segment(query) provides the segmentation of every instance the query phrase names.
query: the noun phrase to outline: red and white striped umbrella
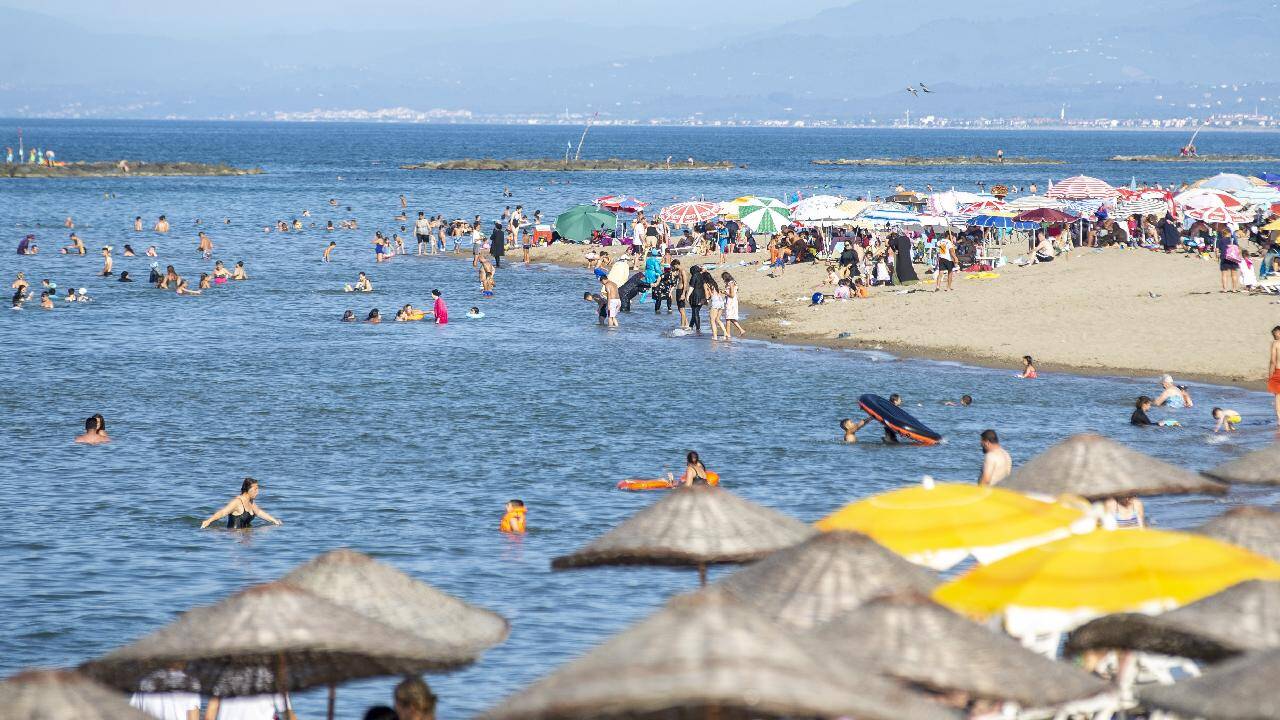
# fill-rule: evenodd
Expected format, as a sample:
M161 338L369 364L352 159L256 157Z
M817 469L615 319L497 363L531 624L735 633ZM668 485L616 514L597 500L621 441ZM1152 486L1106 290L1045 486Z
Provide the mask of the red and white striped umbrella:
M719 212L719 203L692 201L674 204L661 209L658 216L666 222L676 225L690 225L715 218Z
M961 207L954 216L967 219L979 215L995 215L1005 213L1009 211L1009 205L1003 201L991 199L967 204Z
M1083 175L1079 175L1056 183L1045 193L1047 197L1066 200L1101 199L1110 201L1117 196L1117 190L1102 180Z
M1173 202L1189 217L1211 223L1238 223L1247 222L1252 219L1252 214L1239 200L1224 192L1200 188L1186 191L1173 198Z

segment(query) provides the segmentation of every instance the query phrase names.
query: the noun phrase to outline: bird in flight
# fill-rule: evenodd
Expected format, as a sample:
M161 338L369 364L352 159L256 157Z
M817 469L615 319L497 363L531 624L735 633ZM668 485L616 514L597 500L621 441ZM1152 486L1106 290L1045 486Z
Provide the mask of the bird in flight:
M919 89L925 93L931 93L932 91L926 87L924 83L919 83Z
M909 86L905 89L914 96L918 96L918 92L915 87L911 86Z

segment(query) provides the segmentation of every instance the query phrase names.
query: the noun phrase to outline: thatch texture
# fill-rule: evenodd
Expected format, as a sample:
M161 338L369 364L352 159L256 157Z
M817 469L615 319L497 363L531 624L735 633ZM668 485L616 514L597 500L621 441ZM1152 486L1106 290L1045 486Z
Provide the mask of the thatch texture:
M472 657L453 648L428 642L331 603L294 586L277 582L246 589L211 606L192 609L162 628L129 645L81 666L81 672L120 690L134 691L158 670L174 669L187 679L184 686L164 689L193 691L220 696L267 694L334 684L365 677L411 674L465 664Z
M1224 482L1235 484L1280 485L1280 443L1274 443L1267 447L1247 454L1205 472L1208 476Z
M1169 686L1149 686L1138 691L1139 699L1147 706L1173 712L1184 718L1202 718L1206 720L1274 720L1280 716L1280 650L1268 651L1242 656L1210 669L1198 678L1183 680Z
M800 718L850 717L860 720L930 720L957 717L952 712L897 683L871 672L837 675L833 663L805 638L760 616L723 593L707 591L674 599L663 609L480 715L490 720L562 720L594 718L655 718L698 714L703 717Z
M394 568L353 550L339 549L324 554L300 566L284 577L282 581L298 586L335 604L436 644L457 648L449 656L477 656L484 650L505 640L509 632L509 623L498 614L472 605L441 591Z
M1280 513L1256 506L1247 506L1232 509L1220 516L1211 520L1194 531L1244 548L1276 560L1280 562Z
M759 562L737 571L714 584L771 619L807 631L859 606L871 598L904 591L930 593L940 582L935 574L906 560L862 534L842 530L819 534L800 544L774 553Z
M782 548L801 542L814 533L812 528L789 516L743 499L724 489L716 487L696 486L678 488L573 554L556 558L551 562L554 570L605 565L702 565L753 561Z
M1227 487L1223 484L1141 453L1110 439L1094 434L1077 434L1036 456L1014 471L1001 487L1026 493L1054 497L1065 494L1075 495L1091 500L1122 497L1179 494L1225 494Z
M67 671L28 671L13 676L0 683L0 720L151 720L147 715L129 705L126 697L83 676Z

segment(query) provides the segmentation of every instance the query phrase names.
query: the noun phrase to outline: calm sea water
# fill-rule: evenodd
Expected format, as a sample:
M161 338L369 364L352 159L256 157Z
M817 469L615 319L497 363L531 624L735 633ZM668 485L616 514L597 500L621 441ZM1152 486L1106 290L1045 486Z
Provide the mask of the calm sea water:
M31 259L0 252L0 277L51 278L62 288L86 286L97 302L46 313L33 308L0 316L0 448L9 470L0 486L8 530L0 540L0 676L28 667L70 665L109 650L169 621L177 612L277 576L326 549L345 545L366 551L463 598L501 612L514 623L511 638L466 672L432 677L447 718L473 714L697 584L691 571L636 568L550 573L549 558L575 549L656 498L612 490L618 478L678 469L685 450L696 447L735 492L811 521L856 498L917 480L923 474L970 481L980 465L977 432L995 426L1018 461L1077 431L1098 430L1162 458L1200 470L1271 440L1273 428L1252 424L1224 443L1209 437L1207 410L1184 416L1181 431L1147 432L1126 425L1133 397L1156 390L1154 380L1051 374L1031 384L1000 371L872 354L746 343L728 346L662 336L672 319L638 311L616 333L599 330L580 293L592 285L583 273L538 266L502 268L496 298L480 300L469 262L403 257L374 268L369 240L375 228L392 230L401 192L413 211L493 218L505 203L556 211L611 191L655 201L796 192L887 193L895 184L970 187L977 181L1026 184L1083 172L1113 181L1178 181L1233 168L1115 166L1108 155L1166 152L1185 138L1159 133L833 131L593 128L585 155L725 159L750 164L746 171L681 174L420 174L395 169L400 162L449 157L555 155L578 133L570 128L94 122L22 122L27 143L54 148L61 159L180 159L262 166L268 174L245 178L0 181L0 233L12 243L34 231L45 252ZM195 253L195 218L203 219L221 260L245 262L252 279L189 299L95 277L101 258L56 255L68 213L90 248L158 245L162 261L192 278L212 267ZM918 416L950 439L930 449L836 443L836 421L853 414L861 392L901 393ZM1062 157L1071 165L1053 168L823 169L807 164L813 157L986 153L1000 147L1008 154ZM198 530L199 520L234 495L245 474L264 482L260 503L286 523L245 533ZM433 286L450 302L453 324L343 325L341 311L427 304ZM1166 499L1150 502L1150 513L1165 527L1193 526L1233 503L1276 501L1268 490L1250 490L1222 500ZM1269 395L1196 384L1198 405L1226 404L1259 421L1270 415ZM1198 139L1204 151L1280 153L1277 134L1210 134ZM356 216L360 232L263 234L262 224L300 216L307 208L317 223ZM339 693L339 714L352 718L389 697L390 680L345 686ZM504 502L514 496L530 505L530 535L516 540L495 532ZM103 412L115 442L102 448L70 443L85 416ZM150 222L163 212L174 222L167 238L130 230L135 214ZM370 273L378 292L356 298L339 291L361 269ZM145 280L148 259L117 257L117 267ZM323 698L313 692L298 699L305 716L319 715ZM340 242L334 263L322 266L318 254L331 237ZM967 392L978 402L964 410L940 405ZM0 136L10 145L17 123L0 120ZM472 303L488 315L477 322L462 317Z

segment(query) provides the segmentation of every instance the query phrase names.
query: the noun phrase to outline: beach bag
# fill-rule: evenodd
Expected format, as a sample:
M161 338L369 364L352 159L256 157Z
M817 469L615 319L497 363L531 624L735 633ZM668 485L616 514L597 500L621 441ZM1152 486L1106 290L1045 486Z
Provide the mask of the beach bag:
M1239 246L1235 244L1231 244L1226 247L1223 254L1224 259L1230 262L1239 264L1244 260Z

